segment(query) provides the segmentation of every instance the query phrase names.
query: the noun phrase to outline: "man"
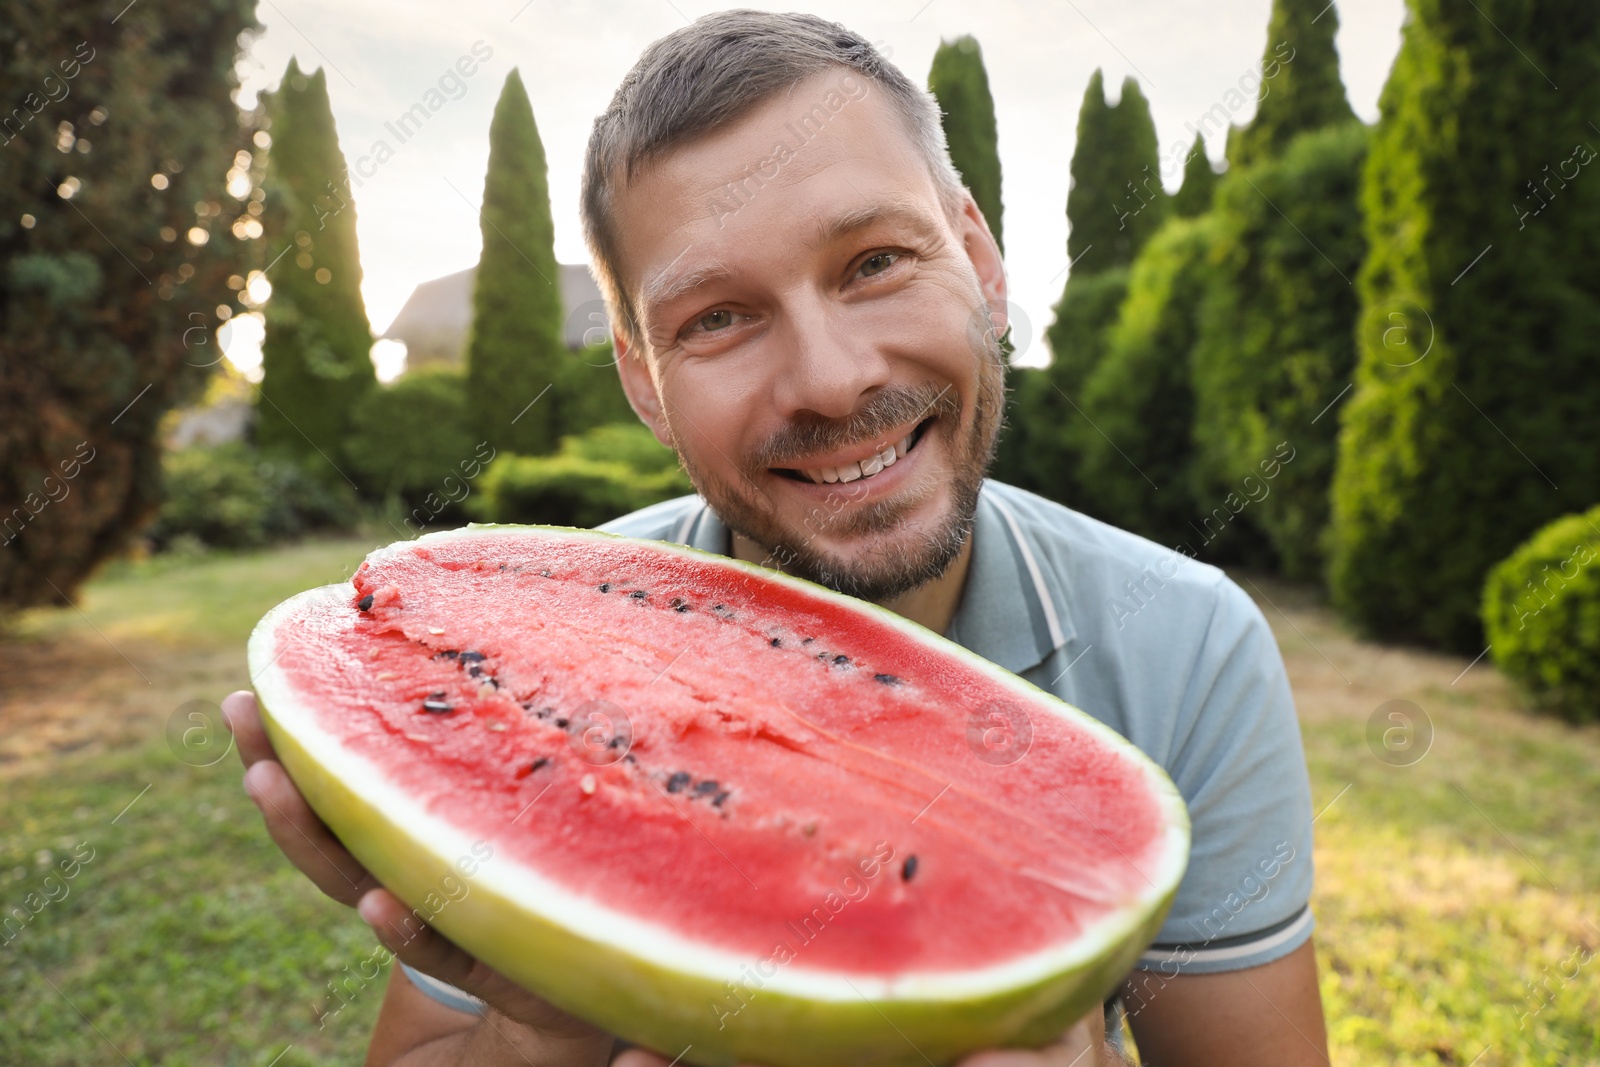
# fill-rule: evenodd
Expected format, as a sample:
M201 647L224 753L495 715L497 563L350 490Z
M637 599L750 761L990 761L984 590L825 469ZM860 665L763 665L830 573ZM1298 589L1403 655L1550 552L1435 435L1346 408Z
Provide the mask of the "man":
M699 493L610 523L617 532L682 542L786 570L879 603L952 638L1102 718L1168 769L1191 808L1194 853L1169 921L1120 992L1144 1062L1176 1067L1295 1067L1328 1062L1310 931L1310 797L1297 723L1277 647L1258 609L1217 570L984 477L999 429L1004 377L995 335L1005 327L1006 283L997 244L949 163L934 103L856 34L809 16L730 12L708 16L650 46L594 126L582 191L586 236L613 315L617 365L634 410L679 456ZM601 1064L617 1054L613 1040L501 978L431 930L405 941L395 933L409 914L321 825L272 757L248 693L233 694L226 707L247 765L246 785L283 851L333 898L354 905L398 958L369 1051L369 1064ZM1044 1050L980 1052L962 1067L1120 1063L1121 1014L1109 1005ZM630 1049L613 1061L626 1067L662 1067L665 1059Z

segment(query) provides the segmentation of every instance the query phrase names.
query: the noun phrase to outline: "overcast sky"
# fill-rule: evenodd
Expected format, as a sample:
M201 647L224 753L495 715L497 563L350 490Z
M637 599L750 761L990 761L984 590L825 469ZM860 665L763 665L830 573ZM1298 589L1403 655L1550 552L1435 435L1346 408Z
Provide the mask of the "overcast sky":
M368 312L376 334L384 330L417 283L474 265L481 247L477 214L487 159L489 119L505 76L517 67L527 87L548 157L558 260L586 262L576 206L582 152L593 119L647 43L723 5L685 0L508 0L444 3L427 0L262 0L257 13L265 29L244 61L244 105L277 84L291 55L307 70L325 67L342 150L352 168L382 138L394 149L394 158L353 179ZM1012 297L1038 340L1065 278L1065 200L1076 118L1087 79L1100 66L1111 88L1132 74L1151 101L1163 155L1193 137L1186 129L1260 65L1271 0L1214 0L1206 4L1178 4L1165 0L880 0L803 5L872 39L921 85L940 39L971 32L981 43L996 105L1003 176L1004 224ZM1376 119L1378 94L1398 49L1403 0L1340 0L1335 9L1343 76L1353 109L1367 121ZM476 43L492 54L421 130L402 144L384 127L411 108ZM1209 136L1209 155L1221 159L1223 138ZM1043 345L1032 345L1027 362L1043 361ZM753 6L792 11L794 3Z

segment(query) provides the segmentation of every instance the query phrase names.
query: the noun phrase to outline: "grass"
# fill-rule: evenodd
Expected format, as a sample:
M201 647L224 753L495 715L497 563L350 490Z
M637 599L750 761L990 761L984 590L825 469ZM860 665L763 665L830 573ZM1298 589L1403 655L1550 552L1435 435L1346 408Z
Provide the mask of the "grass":
M214 756L192 745L181 760L166 739L169 718L188 730L189 700L211 701L246 683L242 650L250 629L270 605L306 587L346 579L371 545L349 540L307 543L278 551L119 565L88 586L76 610L32 612L4 647L3 696L7 719L60 742L66 754L37 751L9 729L0 769L6 780L0 811L0 903L7 912L44 888L49 871L72 853L93 854L72 879L54 882L54 897L0 948L0 1063L59 1065L94 1063L300 1065L361 1062L382 994L382 978L365 986L355 974L376 944L368 928L351 912L329 901L281 857L240 786L241 766L220 731ZM58 659L86 668L63 677L51 667ZM99 731L115 740L80 743L82 731ZM329 989L332 982L348 982L341 997ZM24 690L19 674L44 691Z
M329 983L349 979L375 945L364 923L317 891L276 852L240 787L237 757L220 749L172 747L167 734L205 721L206 704L244 683L243 640L266 608L304 587L345 579L372 544L340 539L267 552L119 564L88 585L76 609L29 612L0 647L0 909L41 902L48 873L74 852L87 857L72 879L48 882L55 897L0 944L0 1063L266 1064L361 1063L384 978L335 998ZM1296 693L1317 809L1313 911L1335 1065L1600 1065L1600 819L1600 727L1575 727L1522 711L1516 693L1486 664L1355 641L1309 593L1254 578L1253 589L1276 630ZM1382 745L1383 704L1409 700L1433 728L1425 756L1408 764Z

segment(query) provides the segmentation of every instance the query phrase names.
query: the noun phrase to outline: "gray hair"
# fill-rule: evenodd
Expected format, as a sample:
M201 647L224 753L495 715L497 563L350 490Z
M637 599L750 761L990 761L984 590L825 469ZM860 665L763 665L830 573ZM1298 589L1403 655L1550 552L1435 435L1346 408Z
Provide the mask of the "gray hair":
M651 44L624 78L606 110L596 118L586 150L580 208L594 273L612 314L613 325L634 345L639 339L638 313L618 274L618 247L611 207L617 186L625 187L651 163L683 143L740 118L779 93L829 68L842 67L855 71L885 90L916 148L930 169L942 206L952 220L960 216L967 192L950 159L935 97L912 82L868 41L845 27L808 14L781 14L742 9L709 14Z

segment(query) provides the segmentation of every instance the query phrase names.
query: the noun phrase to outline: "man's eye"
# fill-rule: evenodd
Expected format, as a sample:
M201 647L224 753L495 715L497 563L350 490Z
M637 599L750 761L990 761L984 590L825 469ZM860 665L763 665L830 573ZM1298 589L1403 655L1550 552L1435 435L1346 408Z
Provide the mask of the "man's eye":
M899 257L896 253L881 252L868 257L861 265L859 269L860 273L866 276L872 276L889 268Z
M703 315L696 321L699 328L708 332L715 332L733 324L733 312L726 310L716 310Z

